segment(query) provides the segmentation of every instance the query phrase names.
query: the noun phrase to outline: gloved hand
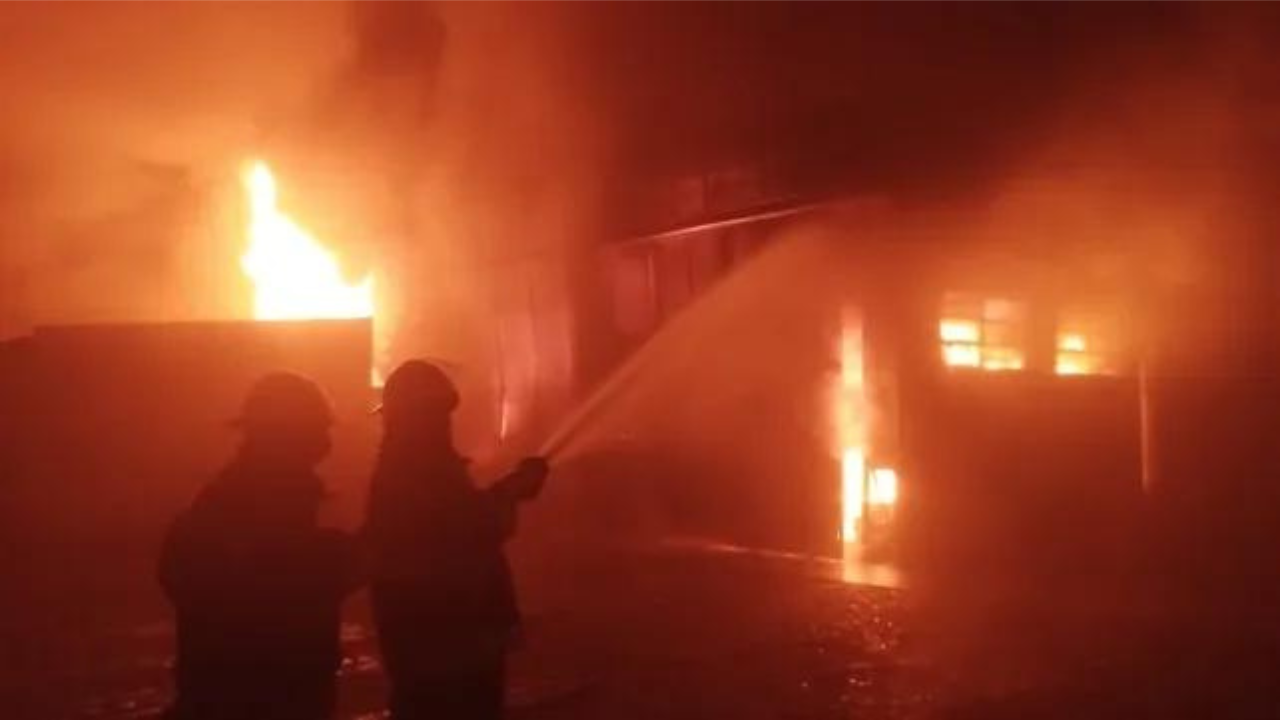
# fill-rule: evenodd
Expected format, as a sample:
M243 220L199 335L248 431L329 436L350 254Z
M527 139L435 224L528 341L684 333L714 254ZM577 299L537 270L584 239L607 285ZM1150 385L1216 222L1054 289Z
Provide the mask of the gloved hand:
M524 459L519 463L511 478L516 497L521 500L530 500L540 494L550 470L549 462L544 457L532 456Z

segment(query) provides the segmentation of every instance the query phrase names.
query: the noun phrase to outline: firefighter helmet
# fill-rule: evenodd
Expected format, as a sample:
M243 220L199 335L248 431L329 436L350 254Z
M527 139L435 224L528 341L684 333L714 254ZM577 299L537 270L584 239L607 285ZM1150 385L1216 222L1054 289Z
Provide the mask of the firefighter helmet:
M250 387L238 416L234 421L235 425L247 430L271 430L332 424L333 416L329 400L318 384L303 376L288 372L272 372L261 377Z
M376 411L386 414L397 414L407 409L419 408L435 410L446 413L452 412L461 400L454 382L436 365L426 361L417 359L404 362L392 371L387 378L382 391L382 403Z

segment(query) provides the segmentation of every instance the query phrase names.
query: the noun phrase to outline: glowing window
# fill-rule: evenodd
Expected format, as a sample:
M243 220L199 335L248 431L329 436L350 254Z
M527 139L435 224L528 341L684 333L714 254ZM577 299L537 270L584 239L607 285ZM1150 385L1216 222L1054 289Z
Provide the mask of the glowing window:
M1120 334L1113 318L1104 312L1069 308L1061 312L1056 337L1055 372L1059 375L1112 375L1119 371L1119 351L1118 340Z
M1026 311L1023 303L1001 298L983 298L969 295L951 294L945 298L939 332L943 363L948 367L980 369L990 371L1007 371L1024 369L1025 361L1024 344Z
M871 469L868 476L867 503L874 506L891 506L897 502L898 494L898 479L896 471L892 468L879 467Z

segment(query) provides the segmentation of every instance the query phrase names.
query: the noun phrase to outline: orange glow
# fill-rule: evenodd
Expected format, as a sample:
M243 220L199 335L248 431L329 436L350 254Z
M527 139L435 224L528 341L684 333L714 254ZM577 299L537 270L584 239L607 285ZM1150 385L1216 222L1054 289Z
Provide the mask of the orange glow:
M977 344L980 340L979 323L970 320L948 319L942 319L939 330L941 340L945 343L960 343Z
M1025 364L1023 353L1019 349L1010 347L996 347L985 345L981 341L979 325L976 321L953 319L943 319L939 326L939 335L942 342L942 351L944 364L949 367L979 368L990 371L1022 370Z
M247 230L248 248L241 258L242 269L252 281L254 288L254 318L261 320L356 318L373 317L373 278L369 274L352 284L345 280L335 256L304 229L278 208L276 182L268 166L256 160L245 171L243 181L249 200L250 220Z
M1086 358L1065 357L1059 356L1055 362L1055 372L1059 375L1086 375L1095 373L1094 363L1090 359Z
M955 368L978 368L988 371L1010 371L1024 369L1025 361L1019 338L1023 312L1021 303L1003 299L953 295L949 296L938 330L944 366Z
M1083 333L1076 332L1060 332L1057 339L1057 351L1055 359L1055 373L1059 375L1088 375L1103 374L1107 372L1102 359L1099 355L1091 351L1090 344Z
M946 365L953 367L979 367L981 363L981 356L980 349L975 345L955 345L949 344L943 346L943 358Z
M869 474L869 486L867 496L867 504L874 506L891 506L897 503L898 495L898 479L896 471L891 468L873 468Z
M844 545L847 558L856 552L856 544L866 539L867 511L894 506L897 500L897 475L891 468L868 468L867 427L868 404L864 374L864 348L860 316L846 310L841 331L839 350L840 379L834 398L834 419L836 446L840 463L840 498L841 512L839 538ZM881 519L889 516L878 514Z
M1067 352L1085 352L1087 348L1087 344L1084 336L1077 333L1064 333L1059 336L1058 346L1059 350Z
M1024 366L1024 358L1020 351L1007 348L988 348L983 350L982 369L990 371L1000 371L1021 370Z
M835 394L835 418L836 440L841 466L841 515L840 540L849 545L858 541L864 503L865 456L864 439L865 398L861 320L854 312L845 311L842 325L839 348L840 382Z
M841 539L846 543L855 543L859 538L860 523L863 515L864 497L865 460L861 448L845 448L842 459L842 514Z
M981 366L980 331L978 323L969 320L951 319L943 319L939 326L939 335L942 342L944 364L953 367L977 367Z

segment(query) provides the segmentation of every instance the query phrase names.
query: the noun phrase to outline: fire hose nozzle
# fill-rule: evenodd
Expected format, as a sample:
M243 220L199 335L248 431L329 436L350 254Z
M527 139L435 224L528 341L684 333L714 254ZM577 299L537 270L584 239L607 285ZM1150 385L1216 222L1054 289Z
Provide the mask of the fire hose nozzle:
M545 457L537 456L532 456L524 459L517 465L513 478L515 486L516 497L523 500L533 499L539 495L550 471L549 461Z

